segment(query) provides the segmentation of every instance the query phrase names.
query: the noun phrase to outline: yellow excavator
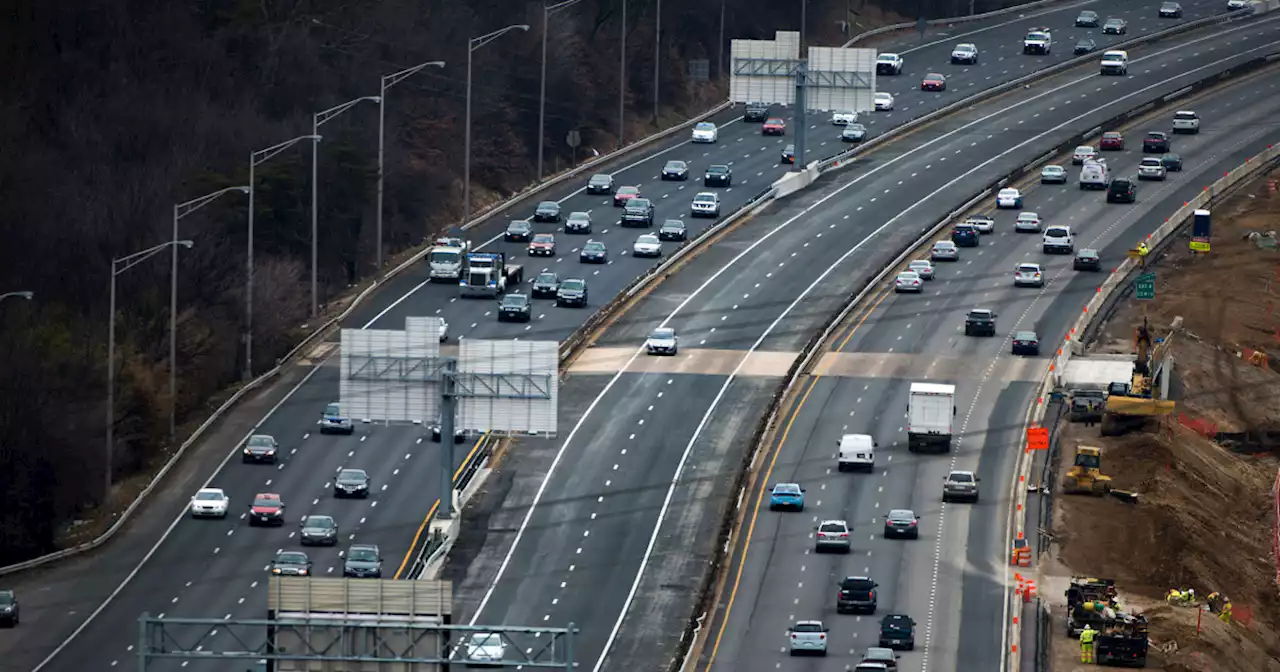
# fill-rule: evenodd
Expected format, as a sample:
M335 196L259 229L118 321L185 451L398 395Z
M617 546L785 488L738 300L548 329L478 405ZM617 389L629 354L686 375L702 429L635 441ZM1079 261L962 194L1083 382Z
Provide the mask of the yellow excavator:
M1077 447L1073 466L1065 474L1063 480L1063 491L1067 494L1087 494L1097 496L1107 495L1112 490L1112 478L1101 473L1101 448L1081 445Z
M1144 317L1144 322L1135 332L1134 338L1135 358L1131 380L1126 382L1114 382L1109 386L1105 409L1101 422L1101 434L1105 436L1116 436L1140 427L1150 418L1167 415L1174 411L1176 403L1164 398L1168 389L1167 353L1178 324L1169 336L1154 345L1149 327Z

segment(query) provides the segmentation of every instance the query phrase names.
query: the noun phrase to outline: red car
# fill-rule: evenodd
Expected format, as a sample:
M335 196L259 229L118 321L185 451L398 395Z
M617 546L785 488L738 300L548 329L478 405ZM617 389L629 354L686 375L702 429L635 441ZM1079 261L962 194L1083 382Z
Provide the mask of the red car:
M556 245L554 235L549 233L541 233L535 235L528 247L528 252L530 256L555 256L556 250Z
M1098 147L1103 150L1124 150L1124 138L1122 134L1118 132L1105 132L1102 136Z
M937 73L929 73L924 79L921 86L921 90L930 91L944 91L946 88L946 81L944 75Z
M780 118L770 118L762 125L762 135L785 135L786 124L784 120Z
M284 522L284 512L285 506L282 501L280 495L272 493L260 493L255 496L251 507L249 519L250 526L266 525L273 526L282 526Z
M622 186L616 191L613 198L613 205L616 207L623 207L630 199L639 197L640 193L639 188L634 186Z

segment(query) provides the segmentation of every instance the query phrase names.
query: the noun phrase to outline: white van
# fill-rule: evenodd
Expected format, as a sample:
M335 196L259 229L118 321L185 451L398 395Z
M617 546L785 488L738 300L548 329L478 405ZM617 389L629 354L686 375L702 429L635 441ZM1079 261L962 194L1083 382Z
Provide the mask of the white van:
M870 435L860 434L847 434L838 440L838 471L864 470L869 471L874 470L875 462L874 456L877 444Z
M1128 58L1127 51L1121 50L1112 50L1104 53L1101 60L1100 67L1100 75L1127 75L1127 70Z
M1087 160L1082 167L1079 179L1079 183L1080 189L1107 189L1109 185L1109 178L1107 165L1104 160Z

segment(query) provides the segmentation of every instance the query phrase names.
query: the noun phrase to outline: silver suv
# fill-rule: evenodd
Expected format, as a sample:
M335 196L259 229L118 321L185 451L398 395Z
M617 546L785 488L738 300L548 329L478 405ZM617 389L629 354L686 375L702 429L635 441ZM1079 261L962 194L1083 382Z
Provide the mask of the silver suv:
M980 488L979 484L980 478L970 471L952 471L944 480L942 500L948 502L963 500L976 503L979 499Z
M825 520L820 522L815 533L815 552L833 551L843 553L849 553L851 548L849 535L850 529L846 521L842 520Z
M813 653L825 657L827 653L827 641L826 637L829 630L821 621L813 620L811 621L799 621L788 633L790 655L794 656L806 653Z

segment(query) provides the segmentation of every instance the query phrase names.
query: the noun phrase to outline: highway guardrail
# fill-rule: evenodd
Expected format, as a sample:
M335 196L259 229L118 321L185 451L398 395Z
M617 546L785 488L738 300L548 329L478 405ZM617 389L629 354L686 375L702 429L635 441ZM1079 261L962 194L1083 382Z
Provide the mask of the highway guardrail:
M1068 0L1037 0L1037 1L1013 6L985 13L929 20L924 23L929 27L948 26L973 22L1010 15L1056 4L1066 4ZM855 36L842 45L845 49L851 47L856 43L866 39L893 33L919 29L919 23L916 21L893 24L870 30Z

